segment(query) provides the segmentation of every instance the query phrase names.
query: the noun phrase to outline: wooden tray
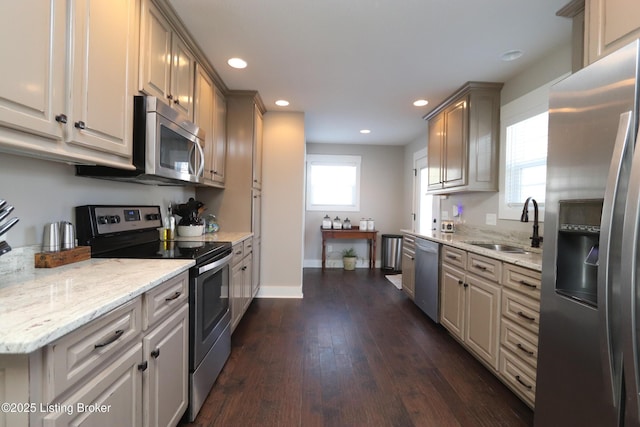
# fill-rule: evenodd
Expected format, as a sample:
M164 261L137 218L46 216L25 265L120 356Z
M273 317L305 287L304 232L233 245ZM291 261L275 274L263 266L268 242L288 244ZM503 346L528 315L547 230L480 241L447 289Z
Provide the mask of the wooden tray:
M79 246L75 248L58 252L51 252L35 253L35 268L52 268L76 262L87 260L91 258L91 246Z

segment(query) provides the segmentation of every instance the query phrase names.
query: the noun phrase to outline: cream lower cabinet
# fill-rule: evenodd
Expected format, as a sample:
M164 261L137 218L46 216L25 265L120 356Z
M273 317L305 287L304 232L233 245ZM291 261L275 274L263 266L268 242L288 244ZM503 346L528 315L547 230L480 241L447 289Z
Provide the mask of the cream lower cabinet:
M415 236L408 234L403 234L402 257L402 290L413 300L415 297Z
M0 427L27 426L62 426L75 425L98 426L175 426L186 409L188 400L188 273L185 272L44 347L28 355L0 355L0 397L3 402L18 402L29 405L29 409L10 413L0 412Z
M496 372L498 368L499 332L501 288L499 283L501 262L447 246L443 246L444 259L441 272L441 323L447 329L482 361ZM467 268L463 270L460 266L467 259ZM488 272L495 269L498 276ZM459 262L453 261L455 257Z
M502 379L523 401L533 408L535 403L536 380L540 302L541 273L535 271L504 263L502 312L500 340L501 345L499 371Z
M253 239L250 237L241 242L236 243L233 247L233 256L231 264L230 293L231 327L232 333L239 323L253 298L252 292L253 250Z
M131 164L132 148L132 113L135 84L139 13L139 0L89 1L48 1L26 0L18 2L3 2L0 9L4 24L0 30L0 49L3 59L3 78L0 84L0 150L8 152L64 161L126 167Z

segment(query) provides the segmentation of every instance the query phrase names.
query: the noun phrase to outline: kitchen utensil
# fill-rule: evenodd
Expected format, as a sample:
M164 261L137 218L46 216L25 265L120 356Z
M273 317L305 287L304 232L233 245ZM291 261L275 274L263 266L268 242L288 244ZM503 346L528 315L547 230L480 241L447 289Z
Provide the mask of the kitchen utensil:
M0 208L0 221L4 220L14 209L14 207L12 206L7 206L3 208Z
M60 232L61 250L73 249L76 245L75 238L75 231L72 223L66 221L62 221L58 224L60 224Z
M19 221L19 218L15 217L13 218L7 222L1 225L0 226L0 236L4 234L11 228Z
M43 239L42 252L58 252L61 247L60 230L60 226L57 222L55 223L49 223L45 225L43 235Z
M2 209L7 202L6 200L2 199L0 199L0 209Z

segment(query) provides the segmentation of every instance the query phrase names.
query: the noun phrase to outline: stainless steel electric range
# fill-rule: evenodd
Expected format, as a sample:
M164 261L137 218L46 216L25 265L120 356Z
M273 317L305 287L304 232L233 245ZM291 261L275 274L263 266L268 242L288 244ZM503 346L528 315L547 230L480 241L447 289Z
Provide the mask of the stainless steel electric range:
M186 415L190 422L194 420L230 353L231 343L229 301L229 266L232 255L231 242L179 241L161 241L157 229L163 226L160 206L112 205L86 205L75 207L78 244L91 246L91 253L93 258L184 259L193 259L197 263L189 271L190 360L189 367L189 407Z

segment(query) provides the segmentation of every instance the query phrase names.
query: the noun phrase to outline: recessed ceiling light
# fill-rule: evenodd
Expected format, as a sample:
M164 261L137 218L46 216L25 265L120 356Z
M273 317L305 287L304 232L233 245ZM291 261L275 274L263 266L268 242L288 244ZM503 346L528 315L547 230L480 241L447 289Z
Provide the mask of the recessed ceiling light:
M239 69L243 69L247 67L247 62L240 58L230 58L227 62L231 67Z
M371 130L367 129L364 129L360 130L360 133L363 134L367 134L371 133Z
M427 105L428 103L428 101L423 99L420 99L413 102L413 105L417 107L422 107Z
M500 56L501 60L508 62L511 61L515 60L523 56L523 51L521 50L515 49L517 50L510 50L506 52L505 52Z
M282 99L280 100L275 101L275 104L279 106L284 107L289 106L290 102Z

